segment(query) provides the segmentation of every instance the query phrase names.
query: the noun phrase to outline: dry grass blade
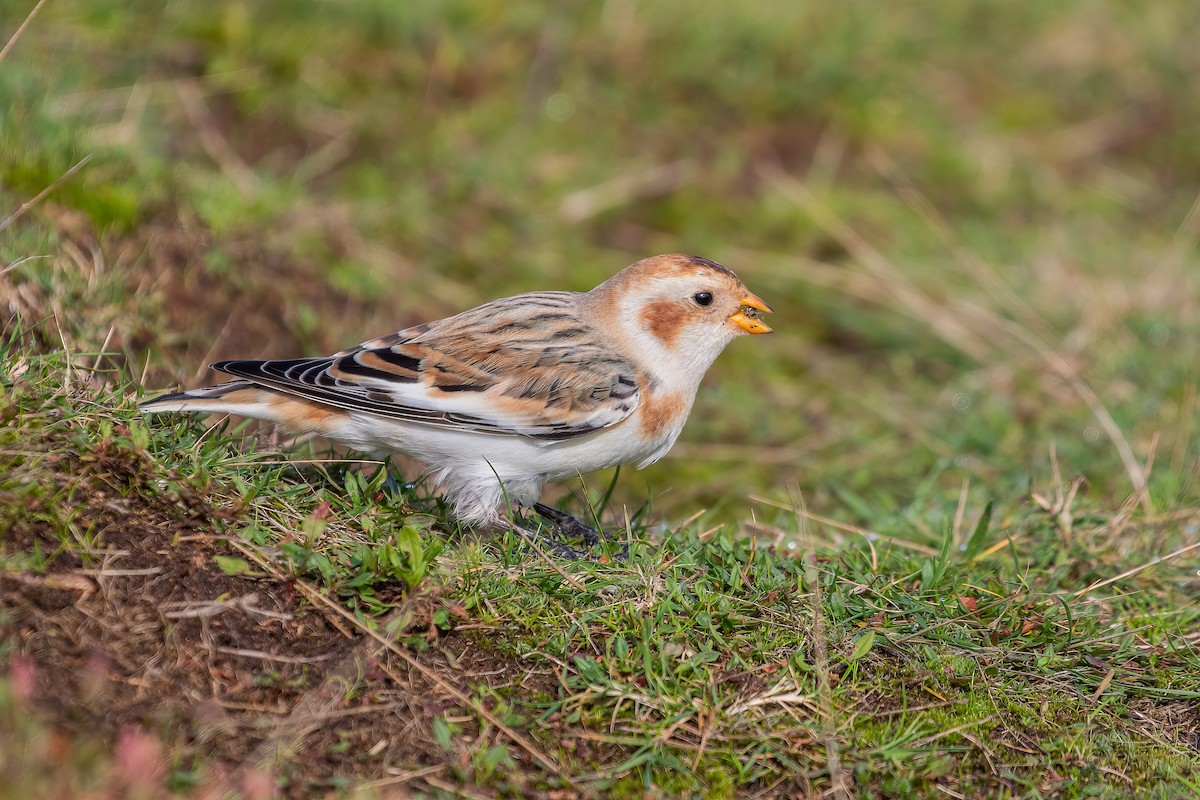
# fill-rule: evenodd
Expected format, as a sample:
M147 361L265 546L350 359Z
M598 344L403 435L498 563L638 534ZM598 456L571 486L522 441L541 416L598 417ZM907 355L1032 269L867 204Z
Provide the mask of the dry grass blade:
M336 653L305 657L288 656L259 650L218 646L215 651L222 653L255 660L267 661L290 664L311 664L326 661L338 657Z
M7 217L0 221L0 231L3 231L43 199L55 189L62 184L91 160L92 155L88 154L30 200L24 203L14 212Z
M1200 549L1200 542L1195 542L1178 549L1166 555L1157 557L1143 564L1128 570L1110 578L1094 583L1077 592L1074 599L1078 600L1095 590L1135 575L1149 568L1174 559L1187 553Z
M739 701L730 706L727 713L732 716L737 716L743 714L752 709L768 706L779 706L782 711L792 706L813 706L813 698L806 694L794 691L785 691L785 683L781 682L768 691Z
M926 555L936 555L938 551L934 548L924 545L856 526L850 525L815 513L804 507L785 504L775 500L752 494L748 499L776 508L793 512L804 520L810 520L846 532L861 535L869 542L875 539L896 544L910 550Z
M842 800L850 800L848 777L842 770L840 760L840 748L836 735L836 726L833 722L833 707L832 690L829 679L829 658L827 642L824 629L820 586L814 553L810 550L805 559L805 580L809 587L813 619L812 631L815 663L818 671L818 698L823 720L827 769L831 782L833 796Z
M687 182L695 173L688 161L677 161L641 171L623 174L596 186L577 191L564 197L560 205L559 214L566 222L575 223L582 222L606 211L646 198L668 194Z
M1149 496L1144 490L1146 483L1145 470L1139 463L1127 438L1099 397L1065 360L1026 330L1014 326L1014 333L1042 356L1045 363L1070 384L1082 401L1087 405L1118 452L1135 492L1141 493L1142 506L1147 513L1154 512Z
M9 39L2 50L0 48L0 63L5 57L20 37L35 16L47 0L39 0L27 15L21 24Z
M515 524L511 524L512 530L518 533L545 563L573 588L581 592L585 591L584 586L564 571L536 542L537 537L531 532Z
M427 767L410 770L405 770L385 778L359 784L357 788L362 791L396 786L416 780L435 775L449 768L444 764L438 764Z

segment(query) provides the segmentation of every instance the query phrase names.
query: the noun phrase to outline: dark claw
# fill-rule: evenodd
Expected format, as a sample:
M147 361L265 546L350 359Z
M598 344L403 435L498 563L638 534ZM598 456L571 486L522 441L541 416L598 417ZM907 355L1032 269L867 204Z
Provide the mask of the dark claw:
M397 479L395 475L389 471L382 487L387 493L393 496L399 497L403 495L403 486Z
M556 533L566 538L579 538L589 547L595 546L600 540L600 534L594 529L567 513L540 503L536 503L533 508L537 514L553 523Z
M582 560L588 556L588 552L571 546L548 535L542 534L536 537L545 550L551 555L557 558L569 560Z
M603 538L608 541L613 541L616 537L615 533L610 533L603 530L597 531L571 515L549 506L537 502L532 508L536 513L552 523L552 530L555 535L568 539L581 539L588 548L594 547ZM628 543L622 543L619 552L614 555L616 560L623 561L628 557L629 547ZM581 554L574 557L582 557L582 552L569 547L551 536L543 535L542 539Z
M555 538L548 532L539 526L527 526L510 522L511 529L525 539L530 545L543 550L553 557L574 560L580 560L588 557L588 552L571 546Z

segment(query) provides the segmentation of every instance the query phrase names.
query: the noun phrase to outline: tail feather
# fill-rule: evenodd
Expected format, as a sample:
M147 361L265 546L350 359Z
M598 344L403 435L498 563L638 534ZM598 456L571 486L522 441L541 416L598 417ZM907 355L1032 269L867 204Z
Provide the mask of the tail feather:
M251 412L257 409L267 410L269 393L249 382L239 380L212 386L165 394L139 403L139 409L147 413L186 412L231 413L253 417L262 416Z
M369 444L353 425L347 412L315 401L291 396L268 387L261 386L247 380L235 380L223 384L167 394L143 402L138 406L145 413L187 412L228 414L276 423L291 433L297 434L315 431L332 439L344 442L361 450L370 450Z

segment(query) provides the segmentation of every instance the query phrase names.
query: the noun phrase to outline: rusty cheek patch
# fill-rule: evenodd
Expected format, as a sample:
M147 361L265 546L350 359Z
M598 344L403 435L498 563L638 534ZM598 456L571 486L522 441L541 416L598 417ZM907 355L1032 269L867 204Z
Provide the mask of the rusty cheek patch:
M675 393L645 392L639 404L640 416L639 426L642 433L649 438L658 438L682 423L681 417L687 413L688 406L683 396Z
M645 329L662 342L666 347L671 348L678 336L684 323L687 313L677 302L666 300L661 300L650 304L646 307L642 314L641 320Z

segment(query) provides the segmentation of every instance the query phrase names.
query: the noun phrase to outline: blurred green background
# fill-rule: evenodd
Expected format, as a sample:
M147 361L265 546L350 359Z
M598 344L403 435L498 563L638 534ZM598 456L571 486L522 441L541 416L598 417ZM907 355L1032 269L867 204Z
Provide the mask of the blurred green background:
M927 3L523 2L50 2L0 61L0 199L13 211L89 154L92 160L0 236L11 284L49 297L71 346L93 352L106 340L151 387L201 383L209 359L322 353L507 293L550 288L587 289L633 260L658 252L696 253L727 264L777 309L775 337L736 342L712 370L679 446L649 472L623 474L619 498L636 507L646 495L676 520L711 507L719 520L747 520L755 493L786 502L801 493L810 507L842 517L957 497L966 478L973 496L1015 499L1053 478L1052 452L1065 480L1081 473L1104 503L1122 503L1153 456L1148 504L1160 509L1195 500L1196 193L1200 178L1200 104L1195 103L1200 5L1185 0ZM97 257L79 260L83 282L66 281L35 256L64 247ZM0 22L6 40L33 4L2 0ZM6 313L22 313L20 290L12 290Z

